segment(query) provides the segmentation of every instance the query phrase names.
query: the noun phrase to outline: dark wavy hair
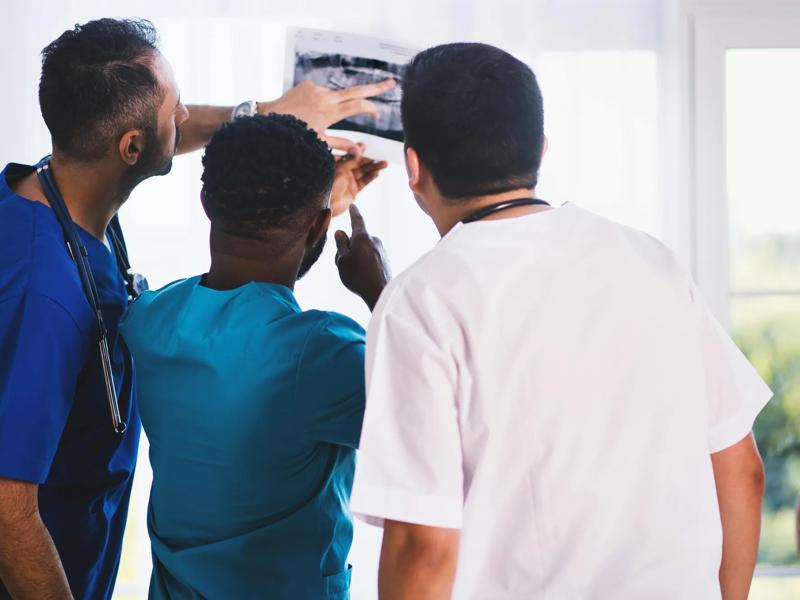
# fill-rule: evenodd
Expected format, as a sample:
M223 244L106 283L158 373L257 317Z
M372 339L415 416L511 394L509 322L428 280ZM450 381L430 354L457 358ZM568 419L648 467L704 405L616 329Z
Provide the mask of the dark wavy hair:
M532 188L536 186L544 139L543 100L535 75L529 67L508 53L492 46L475 43L454 43L431 48L420 53L408 65L404 80L401 107L406 144L415 149L429 170L443 196L456 200L504 192L519 188Z
M204 169L202 180L206 208L212 221L220 225L230 233L247 237L258 237L266 231L281 229L286 230L293 229L309 213L320 207L331 191L335 170L334 159L328 146L302 121L290 115L271 114L266 116L241 117L219 129L206 147L202 161Z
M140 129L154 136L157 129L157 114L165 92L158 83L152 67L153 60L158 51L158 34L152 23L146 20L132 20L100 19L76 26L62 34L42 51L42 70L39 88L39 99L42 115L56 147L67 155L82 161L92 161L102 157L116 138L129 129Z

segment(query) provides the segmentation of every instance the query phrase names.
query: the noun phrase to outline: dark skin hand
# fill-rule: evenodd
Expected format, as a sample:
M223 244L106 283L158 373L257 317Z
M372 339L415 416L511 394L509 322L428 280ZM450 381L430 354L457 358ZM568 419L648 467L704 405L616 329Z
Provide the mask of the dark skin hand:
M353 203L350 207L350 213L352 228L352 234L349 238L343 230L336 231L335 236L337 251L335 260L342 283L351 291L361 297L367 304L372 312L377 303L381 293L391 278L388 261L381 241L377 238L369 235L363 217L356 206Z

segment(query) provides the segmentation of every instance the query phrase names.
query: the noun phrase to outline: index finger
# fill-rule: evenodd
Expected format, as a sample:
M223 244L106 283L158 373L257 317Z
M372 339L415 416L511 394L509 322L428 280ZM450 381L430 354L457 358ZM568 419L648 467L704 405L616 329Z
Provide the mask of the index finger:
M359 210L355 204L351 204L350 209L350 215L352 231L352 235L367 235L366 225L362 216Z
M392 89L397 85L395 79L388 79L377 83L357 85L341 90L333 92L338 95L341 102L357 99L364 99L378 96Z

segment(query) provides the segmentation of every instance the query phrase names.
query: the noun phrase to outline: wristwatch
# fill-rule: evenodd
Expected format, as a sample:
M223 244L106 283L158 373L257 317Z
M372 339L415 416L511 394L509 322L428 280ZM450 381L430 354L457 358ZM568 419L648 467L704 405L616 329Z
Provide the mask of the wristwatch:
M233 110L231 116L232 121L239 117L249 117L258 114L258 103L253 100L247 100L237 105Z

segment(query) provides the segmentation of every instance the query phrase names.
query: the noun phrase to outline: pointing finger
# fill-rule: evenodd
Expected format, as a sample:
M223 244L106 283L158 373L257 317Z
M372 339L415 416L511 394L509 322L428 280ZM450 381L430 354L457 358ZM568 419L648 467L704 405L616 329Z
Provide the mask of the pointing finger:
M395 79L388 79L381 82L370 84L356 85L340 91L336 92L340 97L342 101L357 99L362 99L378 96L392 89L397 85Z
M355 204L350 205L350 214L352 229L352 236L361 235L367 235L366 225L362 216L359 210Z
M334 233L334 237L336 244L337 250L335 258L335 262L338 266L339 261L344 254L349 250L350 246L350 241L347 235L344 231L338 230Z

